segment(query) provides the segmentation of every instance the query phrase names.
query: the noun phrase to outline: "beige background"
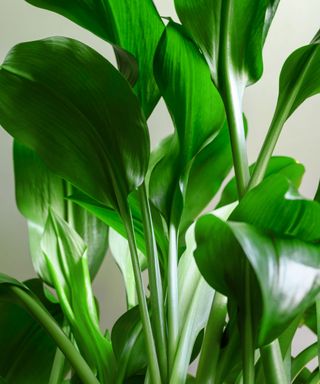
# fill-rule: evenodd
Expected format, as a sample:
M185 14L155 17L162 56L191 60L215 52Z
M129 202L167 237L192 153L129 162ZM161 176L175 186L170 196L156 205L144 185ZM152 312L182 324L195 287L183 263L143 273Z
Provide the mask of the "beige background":
M276 100L279 71L286 57L296 48L309 42L320 26L320 0L282 0L267 41L265 49L265 73L262 80L256 85L248 89L245 99L245 108L249 121L250 130L248 144L250 162L255 160L273 113ZM32 7L22 0L0 0L0 62L2 62L8 50L14 45L22 41L34 40L54 35L61 35L76 38L90 45L114 62L112 50L108 44L86 31L58 15ZM0 232L1 253L0 258L0 271L22 279L31 278L34 274L28 255L26 227L24 221L15 208L11 149L11 138L1 129L0 134ZM319 180L320 168L320 97L317 96L305 103L288 122L277 146L276 154L293 156L306 166L307 170L302 189L306 196L312 198ZM103 304L103 321L109 328L124 308L124 294L118 270L108 256L95 283L95 289ZM161 102L149 120L153 145L173 128L163 102ZM154 0L162 16L170 16L176 18L172 0ZM297 344L306 342L310 335L304 333Z

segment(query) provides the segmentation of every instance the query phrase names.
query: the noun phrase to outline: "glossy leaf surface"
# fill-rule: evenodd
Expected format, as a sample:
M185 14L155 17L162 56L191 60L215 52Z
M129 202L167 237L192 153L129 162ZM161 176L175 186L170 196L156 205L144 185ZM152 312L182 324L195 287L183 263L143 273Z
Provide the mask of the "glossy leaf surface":
M175 0L175 6L179 17L183 24L188 30L204 54L210 66L213 78L216 84L219 84L218 76L218 72L223 69L219 67L223 50L228 46L229 61L233 68L233 72L238 74L245 82L251 83L257 81L260 77L262 73L262 47L268 30L278 4L280 0L243 0L239 1L231 0L220 0L213 2L209 0Z
M254 313L254 330L256 334L258 346L268 343L280 335L285 328L298 314L303 312L315 299L320 290L320 273L319 268L320 246L292 238L270 236L246 223L224 222L212 215L206 215L197 222L196 229L197 250L195 254L196 260L201 272L211 286L236 301L241 308L244 304L244 258L248 260L252 269L254 277L251 281L251 287L250 291L253 297Z
M303 165L292 158L276 156L271 158L266 171L265 178L274 174L280 174L286 176L292 183L295 188L297 188L300 186L305 169ZM226 186L223 191L218 206L219 207L232 203L238 199L236 181L233 177ZM255 164L250 166L250 171L253 171Z
M142 372L146 370L147 364L147 358L145 348L145 344L138 307L133 307L119 318L115 324L112 330L111 338L116 358L118 362L119 370L117 374L117 384L122 383L124 379Z
M102 262L106 252L108 243L108 227L95 217L77 205L67 201L66 197L71 194L74 188L62 179L51 172L35 152L15 141L14 148L14 158L15 180L16 199L17 205L20 211L28 221L29 242L31 255L34 267L37 273L48 283L52 284L41 249L40 243L48 213L49 207L52 208L72 226L83 239L88 247L88 260L91 277L95 276Z
M274 121L281 119L284 123L297 108L308 98L319 93L320 91L320 30L310 44L299 49L293 52L286 61L281 71L280 77L279 94L277 105L274 117Z
M162 37L156 52L154 63L155 77L161 93L164 98L175 126L175 133L171 140L167 143L164 156L155 166L150 179L150 195L154 203L166 217L170 216L173 194L184 196L188 178L188 173L191 161L204 146L210 142L222 127L225 117L223 104L219 94L212 84L209 70L203 58L195 45L190 39L182 27L170 21ZM169 88L168 84L173 84Z
M213 298L214 290L209 286L200 273L198 268L194 260L194 252L196 248L194 224L188 230L186 234L186 250L180 258L178 268L178 290L180 294L179 299L179 339L175 358L172 371L171 382L184 382L186 379L187 372L195 342L200 332L205 326L209 315L211 302Z
M87 262L86 245L77 233L61 218L50 209L46 223L44 233L42 239L42 250L44 254L49 272L55 288L63 311L70 324L80 350L91 367L97 369L99 376L102 380L112 380L115 369L111 344L101 333L96 305L92 290Z
M153 75L153 59L155 50L163 30L164 25L152 1L153 0L70 0L66 1L60 0L25 0L30 4L56 12L68 18L74 22L87 29L115 46L115 51L120 69L126 75L127 71L132 72L132 65L130 57L127 54L118 48L120 47L132 54L137 61L138 67L137 72L129 75L137 79L136 88L136 92L139 98L145 114L148 118L160 96Z
M149 150L149 139L145 120L137 99L127 83L108 61L86 45L71 39L57 37L51 39L19 44L9 53L0 71L0 124L20 142L33 149L55 173L98 200L117 207L117 199L126 199L128 193L142 182L147 166ZM19 114L13 112L19 109Z
M286 236L292 236L308 242L316 242L320 240L320 204L314 201L305 199L294 187L288 179L282 175L275 175L268 178L257 187L247 193L230 217L231 220L247 222L263 230L276 234Z
M50 374L56 348L55 344L40 324L33 319L24 309L15 302L13 297L6 294L6 286L13 284L22 287L27 290L30 289L33 293L42 303L55 319L60 322L62 318L60 307L47 300L43 292L43 286L40 280L32 280L26 281L23 285L12 279L0 275L0 310L1 314L0 319L0 374L3 378L3 383L27 384L26 383L42 384L49 381Z

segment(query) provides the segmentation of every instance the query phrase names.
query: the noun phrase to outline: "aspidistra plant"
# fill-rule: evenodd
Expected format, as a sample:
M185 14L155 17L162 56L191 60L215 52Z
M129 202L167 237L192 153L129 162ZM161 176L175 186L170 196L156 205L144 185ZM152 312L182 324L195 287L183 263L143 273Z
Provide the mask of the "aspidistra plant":
M19 44L10 51L0 68L0 125L14 137L14 163L17 207L27 220L31 258L38 278L22 283L4 274L0 274L0 384L76 384L168 383L225 384L315 384L320 382L320 191L310 201L299 193L304 166L292 158L272 155L285 122L306 99L320 92L320 36L318 32L310 43L294 51L284 63L280 76L278 101L270 128L256 162L249 167L246 144L247 125L242 106L245 89L260 79L263 71L262 49L280 0L174 0L180 23L160 17L152 0L26 0L29 4L58 13L92 32L114 47L118 70L93 49L78 41L63 36ZM104 260L108 248L122 273L128 308L110 330L102 330L99 321L99 306L91 285ZM161 96L165 100L175 130L151 151L147 121ZM316 334L318 341L293 358L290 348L298 327L303 324ZM202 213L213 199L219 201L212 212ZM317 356L317 368L311 369L308 363ZM231 169L235 176L225 185L224 181ZM142 271L147 271L148 285L146 289L142 277ZM198 357L192 373L189 366Z

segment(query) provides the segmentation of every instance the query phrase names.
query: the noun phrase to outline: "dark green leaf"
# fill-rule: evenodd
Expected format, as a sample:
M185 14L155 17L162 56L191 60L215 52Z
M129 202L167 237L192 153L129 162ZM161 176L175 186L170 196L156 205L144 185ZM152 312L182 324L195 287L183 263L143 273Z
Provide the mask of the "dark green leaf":
M291 158L287 157L277 157L275 156L270 159L267 170L266 171L265 178L274 174L279 174L286 176L292 183L294 187L299 188L305 169L303 165L295 160ZM218 207L226 205L238 199L236 181L233 177L223 190L221 197ZM250 172L254 169L255 164L250 166Z
M119 200L126 200L128 193L142 183L148 162L149 150L149 139L145 120L138 101L128 84L109 62L86 45L71 39L60 37L28 43L23 43L17 46L10 52L1 68L0 75L0 123L6 130L21 142L37 152L50 169L77 187L103 203L112 205L117 209Z
M243 290L245 274L244 272L245 258L249 261L253 274L250 291L253 296L254 314L254 330L259 345L268 343L280 335L285 328L296 316L304 311L315 299L320 290L320 246L292 238L277 237L271 236L245 223L224 222L213 215L206 215L197 222L196 231L197 250L195 256L199 269L210 285L230 298L236 301L240 308L244 305L244 294Z
M210 202L219 190L223 181L230 171L232 166L232 156L228 128L226 123L215 139L196 155L191 167L186 192L185 201L181 223L181 231L182 233Z
M251 83L257 81L260 77L262 73L262 47L268 30L278 4L280 0L217 0L213 2L210 0L175 0L175 4L178 15L183 24L188 30L203 52L210 67L213 78L216 84L219 84L219 71L225 70L219 67L222 56L226 54L229 56L229 63L232 67L232 72L236 73L242 81ZM224 52L227 46L229 51Z
M51 207L73 227L83 239L88 247L88 260L90 273L93 278L98 270L106 253L108 241L108 230L106 225L85 210L70 201L65 200L66 196L72 192L74 188L62 179L51 172L35 152L15 141L14 148L14 157L15 179L16 197L17 205L20 211L28 220L29 241L32 260L36 272L48 283L53 284L50 280L46 265L41 249L40 243L48 213L49 206Z
M112 330L111 338L114 351L118 364L119 369L117 373L117 384L122 383L124 379L145 370L147 366L147 359L145 347L145 343L142 331L142 325L140 320L139 307L133 307L118 319Z
M287 178L283 175L278 174L267 178L258 186L246 194L234 211L231 216L231 220L247 222L263 230L283 236L293 236L305 241L320 241L320 203L303 198Z
M154 62L155 77L161 93L164 98L174 123L175 129L175 134L162 150L166 153L154 168L150 180L150 195L153 202L168 219L171 213L171 208L174 204L172 196L179 193L184 198L191 162L194 158L214 137L222 127L225 119L224 108L220 95L212 84L209 70L204 59L195 45L190 39L182 27L171 21L166 28L157 49Z
M56 320L60 322L62 318L60 307L47 300L43 292L43 286L40 280L28 280L24 285L10 278L0 275L0 313L0 374L4 379L0 383L15 384L39 384L48 383L56 348L55 344L50 337L39 324L20 306L6 296L6 288L1 285L9 285L14 284L27 290L31 289L33 293L37 297Z
M282 125L301 104L308 98L319 93L320 91L320 30L310 44L299 49L293 52L286 61L281 71L280 77L279 94L277 105L273 121L281 121Z
M48 215L42 240L42 248L51 280L56 290L61 306L70 325L80 350L88 362L91 367L97 369L99 376L101 380L112 379L115 370L111 342L102 335L99 325L98 315L95 301L92 290L87 261L86 249L86 245L77 233L61 218L57 215L54 211L50 210Z
M30 4L56 12L66 17L97 35L115 46L115 50L120 70L127 75L129 63L129 72L132 72L132 58L118 48L120 47L131 53L136 58L138 66L138 74L134 73L129 75L129 77L138 75L138 80L136 84L136 92L139 98L145 114L148 118L159 98L159 93L153 75L153 57L159 40L164 28L163 23L152 1L153 0L70 0L66 1L60 0L25 0ZM134 67L133 72L136 72Z

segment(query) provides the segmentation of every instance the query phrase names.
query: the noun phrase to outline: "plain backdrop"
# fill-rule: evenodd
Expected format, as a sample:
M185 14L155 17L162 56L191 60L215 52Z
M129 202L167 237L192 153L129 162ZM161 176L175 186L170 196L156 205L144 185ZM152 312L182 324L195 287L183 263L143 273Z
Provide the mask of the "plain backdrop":
M320 27L320 0L282 0L269 34L264 53L265 72L261 81L247 90L244 105L249 124L248 150L250 163L255 160L273 113L277 96L279 72L285 60L293 50L308 43ZM0 62L2 62L9 49L19 42L39 39L55 35L67 36L81 40L94 48L114 63L112 48L102 40L60 16L31 6L22 0L0 0ZM28 253L26 223L15 207L12 161L12 140L4 130L0 129L0 250L0 271L22 280L35 276ZM299 108L287 123L274 153L294 157L305 165L307 169L301 190L307 197L312 198L319 181L320 167L320 96L315 96ZM120 275L109 254L94 284L95 291L102 304L102 321L109 329L124 309L125 297ZM165 104L161 101L149 120L149 124L153 146L173 129ZM161 16L170 16L177 20L172 0L154 0ZM295 348L302 348L300 346L313 338L305 331L297 340Z

